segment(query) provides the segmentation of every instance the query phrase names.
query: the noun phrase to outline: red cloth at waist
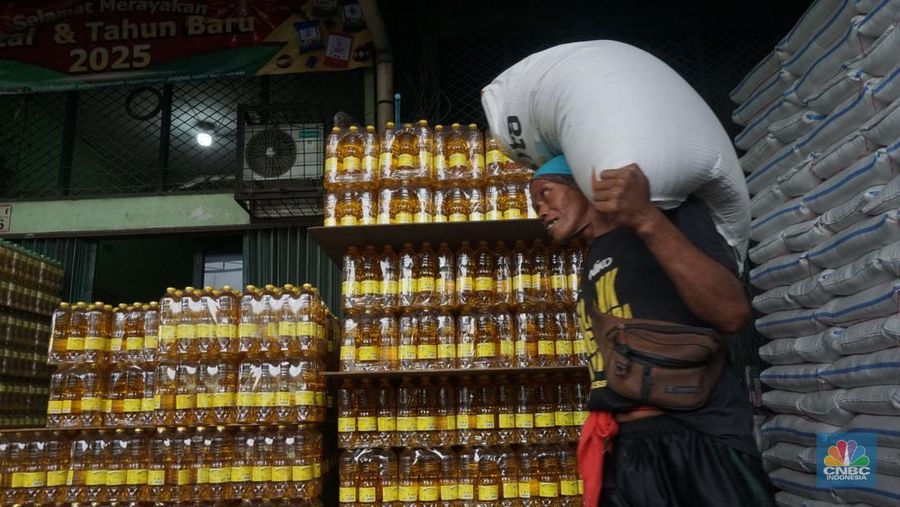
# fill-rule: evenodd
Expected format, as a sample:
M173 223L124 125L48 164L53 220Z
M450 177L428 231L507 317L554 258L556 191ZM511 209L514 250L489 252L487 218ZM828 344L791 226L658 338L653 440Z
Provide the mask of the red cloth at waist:
M602 485L604 460L610 441L618 433L618 424L611 412L598 412L592 411L583 427L577 450L578 466L580 475L584 485L584 492L583 499L585 507L598 507Z

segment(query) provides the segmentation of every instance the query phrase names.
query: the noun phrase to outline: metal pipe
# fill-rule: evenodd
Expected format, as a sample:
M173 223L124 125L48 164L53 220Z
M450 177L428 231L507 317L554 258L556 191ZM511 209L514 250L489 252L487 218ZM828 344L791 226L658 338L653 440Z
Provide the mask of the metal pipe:
M364 14L368 28L372 36L375 49L375 60L376 124L380 131L387 121L392 121L394 115L393 106L393 55L388 35L377 0L360 0L359 4Z

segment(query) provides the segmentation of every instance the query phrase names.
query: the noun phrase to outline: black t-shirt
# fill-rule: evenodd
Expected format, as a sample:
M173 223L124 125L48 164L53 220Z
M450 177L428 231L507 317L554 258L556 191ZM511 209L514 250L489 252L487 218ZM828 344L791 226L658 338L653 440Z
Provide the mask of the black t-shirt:
M624 229L615 229L593 240L585 263L577 305L578 321L585 340L593 340L590 313L584 310L589 301L595 302L600 312L623 318L638 318L667 321L696 326L707 326L695 316L681 299L674 285L642 240L632 232ZM756 452L752 434L752 413L747 392L741 384L733 366L729 362L706 404L698 410L665 412L698 432L720 438L748 452ZM697 248L732 271L736 272L736 264L731 249L716 231L706 206L700 199L691 198L677 208L666 212L666 216ZM592 380L589 403L590 410L620 412L629 411L640 404L615 393L606 386L603 361L597 353L590 365ZM596 350L592 343L586 350Z

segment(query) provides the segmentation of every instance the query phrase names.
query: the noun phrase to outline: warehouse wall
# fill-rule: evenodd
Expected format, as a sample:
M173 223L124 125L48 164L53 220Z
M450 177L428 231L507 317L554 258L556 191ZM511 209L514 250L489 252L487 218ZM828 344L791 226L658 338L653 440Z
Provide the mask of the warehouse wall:
M65 274L63 290L61 296L64 301L89 301L93 299L92 289L96 263L97 243L96 239L74 238L53 238L49 239L41 239L21 240L16 242L26 248L54 259L63 263Z

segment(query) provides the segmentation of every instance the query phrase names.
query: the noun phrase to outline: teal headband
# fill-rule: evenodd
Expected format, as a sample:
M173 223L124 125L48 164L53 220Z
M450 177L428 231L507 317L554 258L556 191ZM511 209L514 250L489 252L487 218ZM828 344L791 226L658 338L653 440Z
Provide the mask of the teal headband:
M542 178L551 175L558 175L572 177L572 172L564 156L563 155L559 155L552 158L538 168L532 177L532 180Z

